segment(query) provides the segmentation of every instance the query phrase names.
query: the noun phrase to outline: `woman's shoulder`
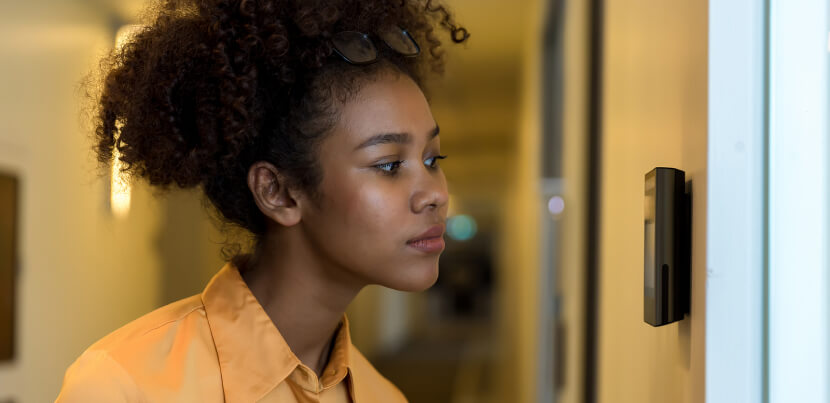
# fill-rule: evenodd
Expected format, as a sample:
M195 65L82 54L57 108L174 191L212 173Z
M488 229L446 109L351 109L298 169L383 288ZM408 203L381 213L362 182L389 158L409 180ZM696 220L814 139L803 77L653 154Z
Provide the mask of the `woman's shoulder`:
M135 319L106 335L88 347L87 351L104 350L116 354L125 349L132 350L139 346L150 347L155 345L140 342L153 340L158 334L179 330L183 326L192 325L198 325L200 320L204 318L204 307L200 295L195 295L173 302L158 308Z
M197 389L211 383L206 378L216 378L221 397L221 384L215 348L207 321L201 295L195 295L163 306L132 321L105 336L88 347L70 366L66 371L58 402L77 402L166 400L196 397L188 393L199 393Z

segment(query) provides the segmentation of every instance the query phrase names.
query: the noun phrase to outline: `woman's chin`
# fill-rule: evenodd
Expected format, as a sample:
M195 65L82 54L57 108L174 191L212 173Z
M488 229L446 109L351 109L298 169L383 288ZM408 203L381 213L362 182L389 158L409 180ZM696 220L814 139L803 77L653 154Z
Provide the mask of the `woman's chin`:
M407 268L407 272L402 274L385 286L399 291L410 292L422 292L434 285L438 278L439 272L439 268L436 261L435 264L418 267L413 267Z

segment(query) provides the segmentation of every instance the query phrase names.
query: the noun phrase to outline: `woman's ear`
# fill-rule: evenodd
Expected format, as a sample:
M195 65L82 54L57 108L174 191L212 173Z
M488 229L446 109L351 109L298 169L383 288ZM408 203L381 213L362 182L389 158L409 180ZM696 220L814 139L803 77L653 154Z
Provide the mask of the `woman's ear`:
M284 226L291 226L297 224L301 218L301 213L299 195L293 189L289 189L288 183L285 176L281 174L273 164L263 161L254 163L250 168L247 179L249 188L260 211L267 217Z

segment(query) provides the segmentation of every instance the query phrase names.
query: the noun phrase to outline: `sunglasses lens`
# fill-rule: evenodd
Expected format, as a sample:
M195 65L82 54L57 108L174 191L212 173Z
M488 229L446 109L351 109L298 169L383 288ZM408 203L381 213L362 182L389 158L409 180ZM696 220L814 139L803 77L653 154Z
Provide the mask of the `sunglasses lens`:
M397 26L392 26L378 32L378 36L380 36L389 47L406 56L413 56L419 54L420 50L418 46L408 33Z
M353 31L345 31L337 34L332 38L332 42L336 50L343 56L353 63L367 63L373 61L377 55L377 51L375 47L367 36L361 33Z

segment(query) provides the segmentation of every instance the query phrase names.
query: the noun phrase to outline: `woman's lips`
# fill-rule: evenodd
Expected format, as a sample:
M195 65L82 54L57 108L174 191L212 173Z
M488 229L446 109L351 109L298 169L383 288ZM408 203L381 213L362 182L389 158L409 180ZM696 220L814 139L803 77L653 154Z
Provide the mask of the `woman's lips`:
M424 252L431 253L442 251L445 247L444 240L442 236L437 236L439 237L430 238L414 241L407 242L407 245L414 248Z
M407 245L424 252L430 253L439 252L443 250L445 246L443 238L444 231L445 229L443 225L434 225L415 238L407 242Z
M423 232L419 235L409 240L408 242L413 242L433 238L439 237L443 236L445 230L444 226L439 224L440 225L434 225Z

